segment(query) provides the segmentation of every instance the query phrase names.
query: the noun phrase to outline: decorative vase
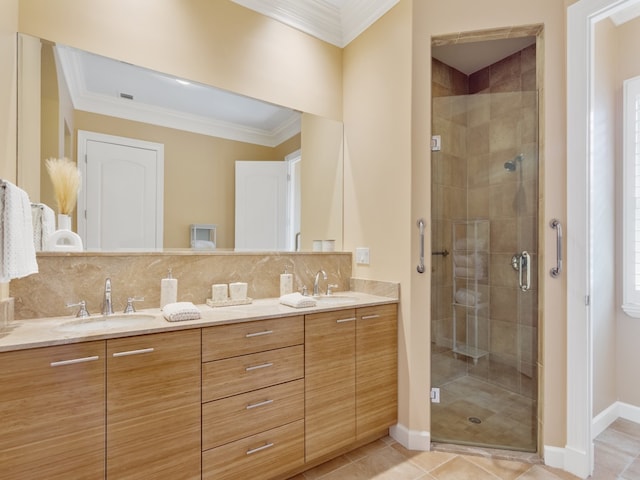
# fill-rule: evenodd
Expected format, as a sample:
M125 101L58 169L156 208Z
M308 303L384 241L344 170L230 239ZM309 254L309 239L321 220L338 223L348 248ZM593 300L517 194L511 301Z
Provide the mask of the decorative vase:
M50 251L65 251L69 252L74 251L83 251L83 245L82 240L79 235L71 230L71 219L70 215L62 214L58 214L58 228L49 238L47 242L47 249Z

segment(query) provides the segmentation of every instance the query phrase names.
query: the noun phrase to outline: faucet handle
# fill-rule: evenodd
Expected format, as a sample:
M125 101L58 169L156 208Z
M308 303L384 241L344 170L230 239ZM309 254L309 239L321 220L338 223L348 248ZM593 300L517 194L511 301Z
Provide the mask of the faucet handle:
M332 289L338 288L338 285L336 284L328 284L327 286L326 295L332 295Z
M304 296L308 296L308 290L306 285L303 285L302 288L301 294Z
M67 304L65 305L67 308L80 307L80 308L76 315L77 318L85 318L90 316L90 315L86 307L86 301L84 300L79 301L81 302Z
M126 314L135 312L135 308L133 304L135 302L139 302L144 301L144 297L128 297L127 302L127 304L124 310L125 315Z

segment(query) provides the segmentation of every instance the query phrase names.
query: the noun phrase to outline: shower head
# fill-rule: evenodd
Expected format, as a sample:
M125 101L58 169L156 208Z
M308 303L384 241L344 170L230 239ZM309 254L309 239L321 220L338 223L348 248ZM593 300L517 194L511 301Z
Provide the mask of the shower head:
M507 171L511 172L515 171L517 167L517 163L515 162L521 162L524 158L524 157L523 153L519 154L511 160L508 161L504 163L504 167Z

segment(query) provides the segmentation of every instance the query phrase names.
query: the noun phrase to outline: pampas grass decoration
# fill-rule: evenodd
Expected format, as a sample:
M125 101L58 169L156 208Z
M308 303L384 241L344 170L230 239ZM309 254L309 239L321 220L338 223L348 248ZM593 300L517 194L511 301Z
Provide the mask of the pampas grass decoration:
M80 186L81 180L80 173L77 168L76 164L67 158L48 158L45 162L49 174L54 188L54 192L59 214L70 215L75 207Z

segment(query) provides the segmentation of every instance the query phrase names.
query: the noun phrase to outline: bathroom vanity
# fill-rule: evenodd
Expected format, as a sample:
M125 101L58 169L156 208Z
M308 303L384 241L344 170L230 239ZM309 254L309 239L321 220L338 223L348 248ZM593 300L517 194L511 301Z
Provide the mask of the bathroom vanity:
M286 478L387 434L397 415L397 299L350 292L348 302L300 309L280 305L276 299L263 299L242 307L214 308L200 306L203 313L201 320L170 323L156 310L149 310L131 326L74 333L69 327L70 316L19 321L0 338L0 472L1 478L110 478L201 479Z

